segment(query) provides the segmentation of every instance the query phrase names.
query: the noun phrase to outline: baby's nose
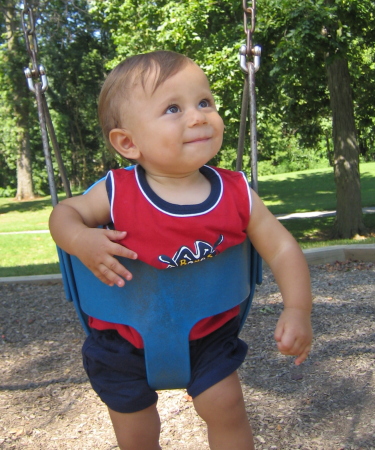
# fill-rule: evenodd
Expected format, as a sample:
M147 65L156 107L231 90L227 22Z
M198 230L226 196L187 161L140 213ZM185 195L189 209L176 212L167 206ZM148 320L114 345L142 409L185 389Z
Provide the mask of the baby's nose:
M201 110L199 109L194 109L191 113L189 119L189 125L192 126L203 124L207 122L206 114Z

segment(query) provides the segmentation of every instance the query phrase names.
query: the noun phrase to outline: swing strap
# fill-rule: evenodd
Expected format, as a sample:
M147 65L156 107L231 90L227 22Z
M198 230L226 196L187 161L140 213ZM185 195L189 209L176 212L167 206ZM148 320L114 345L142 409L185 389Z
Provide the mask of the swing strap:
M254 191L258 193L257 156L257 134L256 111L255 80L255 74L258 70L260 66L261 47L257 46L253 47L252 42L252 36L255 30L256 5L256 1L252 0L252 6L249 8L247 0L243 0L244 22L244 31L246 35L246 44L241 46L240 51L240 66L245 75L241 111L236 170L238 171L242 170L246 128L246 121L249 112L250 130L250 144L251 166L251 185ZM252 56L255 59L251 60Z
M72 196L70 188L58 143L54 129L45 95L48 85L48 81L45 68L38 63L38 48L35 27L35 22L32 7L25 0L22 15L22 27L25 39L26 49L30 57L31 63L31 70L29 67L24 70L29 90L35 94L37 105L39 121L42 139L42 143L45 160L52 203L54 207L58 202L56 187L48 138L49 135L51 141L66 195L68 197Z
M255 79L255 74L259 69L260 65L261 47L257 45L253 47L253 33L255 32L256 16L256 0L252 0L250 6L248 0L242 0L243 6L244 32L246 36L246 43L240 47L240 67L245 76L242 98L241 113L236 165L236 171L242 171L247 121L249 115L250 147L250 153L251 169L250 167L251 188L258 194L257 145L257 115L256 102ZM255 273L257 278L256 283L261 285L262 279L262 259L255 250L251 252L252 267L256 267Z

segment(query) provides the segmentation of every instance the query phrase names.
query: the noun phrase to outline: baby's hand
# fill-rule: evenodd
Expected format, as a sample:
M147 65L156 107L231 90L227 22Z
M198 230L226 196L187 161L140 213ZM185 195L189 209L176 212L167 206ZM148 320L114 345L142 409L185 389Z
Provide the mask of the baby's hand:
M312 337L313 336L310 316L310 312L307 310L296 308L292 308L286 307L283 311L277 324L274 336L279 350L283 354L297 356L295 363L297 365L301 364L307 357L311 349Z
M110 286L116 285L122 288L125 284L124 278L128 281L132 279L132 275L113 255L124 257L131 259L137 259L138 254L115 242L122 239L126 236L126 232L96 228L85 228L76 236L74 244L75 250L74 254L80 259L82 263L92 271L96 277L106 284Z

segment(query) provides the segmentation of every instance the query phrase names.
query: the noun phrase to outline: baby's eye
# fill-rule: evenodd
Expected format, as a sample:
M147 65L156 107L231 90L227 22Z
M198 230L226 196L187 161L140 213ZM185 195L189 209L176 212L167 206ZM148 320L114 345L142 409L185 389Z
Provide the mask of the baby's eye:
M166 114L175 114L179 112L180 112L180 108L176 105L170 105L166 110Z
M199 102L199 107L202 108L206 108L211 106L211 102L209 101L210 100L204 99Z

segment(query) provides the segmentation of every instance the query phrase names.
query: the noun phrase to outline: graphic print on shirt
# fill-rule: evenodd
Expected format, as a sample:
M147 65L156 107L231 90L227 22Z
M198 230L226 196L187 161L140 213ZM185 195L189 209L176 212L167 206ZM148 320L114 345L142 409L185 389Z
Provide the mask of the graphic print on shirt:
M217 247L224 241L223 235L220 235L218 239L213 246L207 242L203 241L197 241L194 243L195 247L195 252L189 248L185 246L183 246L176 252L172 258L165 255L160 255L159 260L164 263L168 264L167 268L171 268L176 267L187 265L193 263L204 261L205 259L214 257L218 252L216 251Z

